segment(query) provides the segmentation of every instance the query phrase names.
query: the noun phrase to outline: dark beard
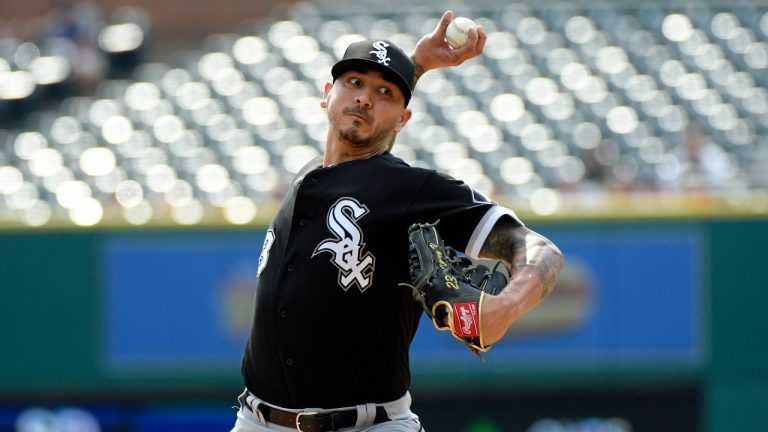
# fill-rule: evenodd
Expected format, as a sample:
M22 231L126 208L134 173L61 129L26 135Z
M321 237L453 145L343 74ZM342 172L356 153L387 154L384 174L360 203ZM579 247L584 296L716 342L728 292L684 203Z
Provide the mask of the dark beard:
M388 131L384 130L373 131L371 135L366 138L360 136L359 131L361 120L355 120L352 126L339 130L339 136L346 141L351 144L352 147L360 149L366 148L384 139L388 135ZM344 110L345 115L346 114L352 113L364 116L368 122L370 120L370 115L367 108L356 106Z
M367 147L371 144L373 136L370 136L366 138L361 137L356 126L352 126L347 128L340 131L340 137L346 141L351 144L352 147L359 148L363 148Z

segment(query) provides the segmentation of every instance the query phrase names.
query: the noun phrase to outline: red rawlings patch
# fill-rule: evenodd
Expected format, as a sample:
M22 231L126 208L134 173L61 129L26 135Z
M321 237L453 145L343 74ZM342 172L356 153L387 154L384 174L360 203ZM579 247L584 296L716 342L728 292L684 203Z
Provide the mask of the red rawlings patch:
M479 337L479 319L477 305L476 303L460 303L454 305L454 311L453 315L454 323L454 330L459 336L466 337Z

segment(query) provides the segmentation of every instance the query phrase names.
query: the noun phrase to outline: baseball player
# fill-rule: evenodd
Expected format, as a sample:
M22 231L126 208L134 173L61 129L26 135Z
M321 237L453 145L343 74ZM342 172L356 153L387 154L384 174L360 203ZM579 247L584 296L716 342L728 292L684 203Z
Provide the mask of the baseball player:
M513 321L548 296L562 264L562 255L550 241L525 227L512 210L498 205L460 181L433 170L411 167L389 152L399 132L413 115L408 105L417 78L430 69L456 65L481 53L486 36L482 27L470 32L468 45L452 50L443 37L454 13L447 11L433 32L420 39L411 58L388 40L367 40L349 45L342 59L332 67L332 82L326 83L321 106L327 111L328 129L325 154L299 171L267 232L259 262L252 329L244 351L242 370L245 387L233 432L278 431L423 431L418 416L411 411L409 349L423 310L409 290L398 284L409 281L409 225L440 220L439 228L445 243L473 257L483 256L507 262L514 272L502 293L487 296L481 312L483 336L487 346L500 339Z

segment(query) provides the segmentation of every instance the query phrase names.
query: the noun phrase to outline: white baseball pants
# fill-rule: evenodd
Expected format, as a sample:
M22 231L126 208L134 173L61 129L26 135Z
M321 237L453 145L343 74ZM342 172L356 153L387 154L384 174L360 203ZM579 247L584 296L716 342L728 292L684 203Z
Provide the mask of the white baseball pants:
M425 432L421 425L418 416L410 411L411 399L410 392L397 400L381 404L387 412L390 421L373 425L374 414L366 415L366 413L375 413L375 408L371 411L371 404L345 408L341 409L358 409L358 425L354 427L340 430L346 432ZM265 422L261 413L257 408L263 401L246 391L239 398L240 404L236 422L231 432L296 432L296 428L288 428L271 423ZM303 410L292 410L280 407L275 407L285 411L301 412Z

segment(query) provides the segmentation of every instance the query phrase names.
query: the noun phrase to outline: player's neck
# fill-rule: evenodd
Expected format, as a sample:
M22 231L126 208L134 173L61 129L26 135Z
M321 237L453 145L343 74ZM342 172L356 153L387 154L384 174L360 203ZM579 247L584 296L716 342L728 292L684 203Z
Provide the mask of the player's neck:
M358 148L347 146L337 142L329 142L326 147L323 159L323 166L326 167L331 166L350 161L366 159L382 154L388 150L388 146L384 145L379 145L363 148Z

